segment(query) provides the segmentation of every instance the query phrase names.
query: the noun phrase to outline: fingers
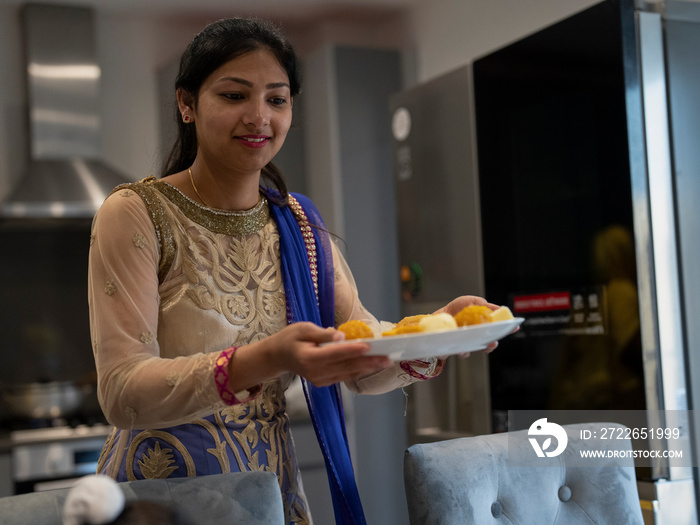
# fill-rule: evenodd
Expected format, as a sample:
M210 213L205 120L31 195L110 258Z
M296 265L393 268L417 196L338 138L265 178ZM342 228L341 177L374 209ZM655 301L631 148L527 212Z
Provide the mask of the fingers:
M355 379L373 374L394 365L392 361L385 357L381 356L369 356L350 360L339 362L334 365L326 367L321 371L315 374L311 373L303 376L315 385L321 387L336 383Z
M345 334L332 328L323 328L315 324L308 322L298 322L288 326L285 330L289 338L320 344L330 342L344 340Z
M388 357L379 355L367 356L366 354L370 348L367 343L356 343L349 341L328 346L318 347L311 347L308 351L308 358L324 366L331 366L344 367L349 375L357 374L366 371L371 371L378 368L385 368L394 364Z
M485 299L479 297L475 298L480 300L479 301L471 304L475 304L483 306L486 306L492 310L495 310L499 308L499 305L489 302Z
M362 357L370 350L370 346L366 343L354 342L350 341L344 342L341 341L336 344L322 347L314 346L309 349L309 353L315 358L322 360L329 364ZM377 356L367 356L368 358Z
M446 312L455 315L464 308L468 306L475 305L486 306L492 310L496 310L499 306L493 303L488 302L487 300L479 296L465 295L456 298L442 308L436 311L435 313Z
M498 341L494 341L494 342L488 344L484 349L480 350L481 351L486 353L490 353L495 350L498 346L499 342ZM466 352L457 354L461 359L468 358L471 354L472 352Z
M491 343L490 343L484 351L484 352L489 353L490 353L496 349L499 343L497 342L499 341L495 341Z
M315 367L308 370L303 376L312 383L317 386L327 386L331 384L355 379L371 375L395 364L385 356L362 356L328 363L321 367Z
M289 370L305 378L317 386L323 386L371 374L393 365L392 361L385 356L366 356L371 347L366 343L350 341L344 341L345 334L330 328L322 328L310 323L296 323L286 328L285 339L289 344L288 363ZM321 346L319 345L333 341L338 344Z

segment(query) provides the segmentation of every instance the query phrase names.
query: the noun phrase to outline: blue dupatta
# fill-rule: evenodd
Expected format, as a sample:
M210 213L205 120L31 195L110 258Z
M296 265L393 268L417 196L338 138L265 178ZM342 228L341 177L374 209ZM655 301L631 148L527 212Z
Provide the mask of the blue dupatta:
M315 241L318 271L318 300L315 290L306 246L299 222L290 207L282 207L272 204L270 208L279 232L282 276L287 303L288 323L307 321L325 327L333 327L335 323L334 276L330 239L320 214L311 201L303 195L292 194L302 207L311 225ZM326 466L337 525L365 525L366 523L354 476L346 432L341 392L338 384L327 387L317 387L302 378L303 385L309 411ZM272 190L266 191L274 197L280 197Z

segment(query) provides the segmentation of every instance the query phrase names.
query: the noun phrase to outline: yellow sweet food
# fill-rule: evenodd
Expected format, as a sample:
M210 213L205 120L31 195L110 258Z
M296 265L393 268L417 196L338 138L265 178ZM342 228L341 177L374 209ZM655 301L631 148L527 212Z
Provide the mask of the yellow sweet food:
M405 334L428 332L436 332L450 330L465 326L508 320L515 318L508 306L502 306L495 310L491 310L488 306L472 305L464 308L454 316L447 313L427 314L409 316L402 319L396 324L386 323L383 328L392 327L381 332L381 337L388 337ZM365 322L358 320L351 320L339 325L338 330L344 332L346 340L359 339L366 339L375 337L371 329Z
M408 316L403 318L391 328L382 332L381 336L392 336L405 334L423 332L422 328L419 327L419 323L422 318L426 316L425 314Z
M436 314L428 315L419 320L418 326L425 332L434 332L450 330L458 328L457 322L456 322L454 317L448 313L438 313Z
M403 327L401 326L417 325L420 321L429 314L420 314L416 315L408 316L403 318L398 322L396 326Z
M397 324L395 327L389 330L382 333L382 336L386 337L405 334L423 332L422 328L417 324L410 324L401 326Z
M337 329L345 334L345 339L348 340L355 339L372 338L374 335L370 327L364 322L360 320L350 320L340 325Z
M464 308L454 316L458 326L466 326L492 322L491 314L492 310L487 306L475 305L471 305Z
M514 317L510 309L506 306L502 306L497 309L491 312L490 315L492 322L508 320L513 319Z
M458 327L456 322L453 316L447 313L440 313L436 314L430 314L411 316L403 319L391 329L382 333L382 336L392 336L410 333L429 332L436 332L455 329Z

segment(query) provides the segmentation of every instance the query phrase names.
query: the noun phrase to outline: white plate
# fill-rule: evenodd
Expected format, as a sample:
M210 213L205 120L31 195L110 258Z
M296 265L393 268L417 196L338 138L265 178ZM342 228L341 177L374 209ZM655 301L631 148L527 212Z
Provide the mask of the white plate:
M510 334L523 322L525 318L516 318L508 320L462 327L442 332L414 333L375 338L356 339L352 342L366 342L371 346L368 355L386 355L394 361L400 361L439 356L445 356L481 350L485 349L489 343L500 339Z

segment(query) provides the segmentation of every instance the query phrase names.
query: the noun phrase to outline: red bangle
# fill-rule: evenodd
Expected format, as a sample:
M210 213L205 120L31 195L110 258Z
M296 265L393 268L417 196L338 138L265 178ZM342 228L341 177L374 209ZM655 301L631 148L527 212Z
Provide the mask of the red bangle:
M214 378L217 388L219 396L225 404L230 405L247 402L256 397L262 391L262 385L257 385L249 389L234 393L229 386L229 382L228 365L237 347L231 347L222 351L219 355L215 363L214 372Z
M432 363L428 361L419 360L403 361L400 362L400 367L411 377L421 380L426 380L431 379L439 375L442 371L446 362L441 359L437 359L436 362ZM421 374L414 368L423 368L428 374Z

